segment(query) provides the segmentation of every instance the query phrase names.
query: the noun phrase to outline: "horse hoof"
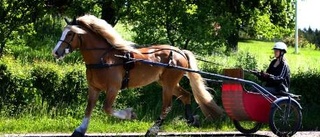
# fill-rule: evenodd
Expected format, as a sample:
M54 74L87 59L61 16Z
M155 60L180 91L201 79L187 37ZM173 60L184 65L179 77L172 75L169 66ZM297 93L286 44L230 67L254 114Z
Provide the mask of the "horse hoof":
M132 120L137 119L137 115L136 114L133 110L133 108L128 108L123 111L125 111L127 116L126 117L125 119Z
M149 130L148 130L145 135L145 137L150 137L151 135Z
M84 137L84 134L75 130L71 136L72 137Z
M158 126L154 126L150 128L145 135L147 137L152 136L156 136L160 130L160 127Z
M132 120L137 119L137 114L136 113L132 111L131 114L131 118Z
M192 123L189 123L190 126L191 124L191 126L199 128L200 126L199 115L195 115L194 114Z

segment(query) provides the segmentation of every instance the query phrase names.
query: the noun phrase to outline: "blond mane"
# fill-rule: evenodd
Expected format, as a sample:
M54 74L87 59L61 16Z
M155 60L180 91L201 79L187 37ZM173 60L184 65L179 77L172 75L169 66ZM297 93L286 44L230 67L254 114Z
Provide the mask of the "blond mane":
M85 15L78 18L77 17L77 21L85 25L86 25L87 28L100 35L104 38L115 48L119 50L127 51L132 52L138 52L138 50L137 50L133 47L132 46L134 43L130 41L123 39L121 35L108 23L105 20L97 18L96 16L90 15Z

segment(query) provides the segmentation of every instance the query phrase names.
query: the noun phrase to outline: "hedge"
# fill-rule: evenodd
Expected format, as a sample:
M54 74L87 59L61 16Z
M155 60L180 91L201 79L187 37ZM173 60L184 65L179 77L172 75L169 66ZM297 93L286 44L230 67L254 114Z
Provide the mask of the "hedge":
M53 110L60 110L60 113L67 113L76 116L82 116L84 108L86 104L87 94L87 84L85 74L85 69L83 65L75 64L69 65L63 64L36 62L30 65L23 64L13 59L0 59L0 109L1 115L15 116L20 112L27 111L24 109L44 109L49 113ZM291 92L302 95L300 102L306 111L309 108L320 110L320 100L318 99L320 96L320 72L315 70L311 70L306 72L298 72L297 74L293 74L291 80ZM119 94L115 106L121 108L129 106L131 107L150 108L160 107L161 101L161 88L156 83L142 88L125 90ZM220 83L208 83L210 87L216 89L216 99L218 100L218 104L222 104L219 98ZM222 71L209 65L201 65L203 70L216 73L220 73ZM181 85L190 91L190 87L187 79L183 79ZM100 96L100 101L104 100L104 96ZM78 111L74 109L78 107ZM312 113L307 113L311 115Z

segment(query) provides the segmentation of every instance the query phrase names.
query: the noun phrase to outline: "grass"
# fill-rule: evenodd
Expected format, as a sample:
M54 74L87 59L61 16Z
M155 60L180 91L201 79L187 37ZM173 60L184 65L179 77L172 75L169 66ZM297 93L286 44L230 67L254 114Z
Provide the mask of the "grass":
M37 116L30 114L26 114L20 117L0 117L0 134L15 134L38 133L71 133L81 122L81 118L71 117L73 116L58 116L54 117L46 116ZM99 110L94 112L90 121L88 133L119 133L130 132L141 133L146 132L148 128L152 126L154 120L150 120L152 116L147 115L143 116L137 120L122 120L111 117L109 117L105 114L104 114ZM170 115L167 120L164 124L162 130L168 132L186 132L209 131L215 131L220 130L227 131L234 130L231 124L230 125L230 120L226 120L226 117L223 117L215 121L201 120L202 125L201 128L197 128L188 126L185 121L180 114L174 111Z
M315 69L319 70L320 66L320 52L319 50L315 50L311 47L307 48L300 48L298 54L294 54L294 49L293 47L289 47L286 56L286 58L289 64L290 68L293 73L295 73L298 71L307 71L311 69ZM273 56L273 51L271 50L273 46L274 42L266 42L251 40L247 40L239 43L239 47L240 51L249 52L249 53L254 55L258 62L259 69L260 68L266 68L266 67L270 61L270 60Z
M268 42L252 40L245 40L240 42L239 43L239 51L236 53L231 53L231 55L227 55L221 54L224 49L219 49L221 50L211 56L197 56L203 59L214 62L214 65L209 63L200 61L200 66L204 65L207 66L216 67L220 69L233 67L236 66L239 57L247 53L253 56L257 62L257 68L255 69L262 70L266 70L270 62L273 58L273 50L271 50L275 42ZM285 56L290 68L292 74L296 74L298 72L305 72L311 70L315 70L320 71L320 51L316 50L312 47L304 48L299 49L299 54L294 53L294 47L289 47L287 52Z
M15 133L70 133L81 123L81 118L67 115L68 116L57 116L53 117L45 114L35 115L36 112L31 112L19 115L18 117L0 116L0 134ZM102 133L111 132L115 133L126 132L144 132L152 125L154 120L159 114L160 104L153 108L143 110L140 108L135 108L140 115L139 120L127 121L121 120L106 116L100 109L94 111L89 128L88 133ZM189 127L182 118L183 110L180 105L176 106L172 109L175 111L170 114L168 119L164 125L163 130L168 132L175 131L179 132L196 131L214 131L218 130L226 131L235 130L235 129L230 120L225 116L219 119L212 121L204 120L202 116L202 124L201 128ZM299 54L294 54L294 48L289 48L286 57L290 65L291 70L294 74L299 71L307 71L311 69L319 70L320 66L320 51L313 50L312 48L307 48L299 49ZM269 63L273 53L271 49L274 43L272 42L264 42L252 40L247 40L239 43L239 52L248 52L254 56L258 63L258 69L265 69ZM238 54L233 54L229 56L218 54L214 56L206 56L206 58L221 65L215 65L209 64L213 67L221 67L219 68L233 67L237 62ZM206 64L202 62L201 65ZM83 105L78 107L84 107Z

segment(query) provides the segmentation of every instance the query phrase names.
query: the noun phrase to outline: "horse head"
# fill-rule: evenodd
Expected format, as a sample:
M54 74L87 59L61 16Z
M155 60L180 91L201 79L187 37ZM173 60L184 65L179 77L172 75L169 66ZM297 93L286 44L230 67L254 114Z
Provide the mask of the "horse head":
M77 21L75 18L71 21L68 21L66 18L65 20L67 24L63 31L60 39L53 50L52 53L55 57L59 59L64 57L66 54L70 53L76 49L79 48L80 42L80 35L86 34L86 31L80 27L77 23Z

